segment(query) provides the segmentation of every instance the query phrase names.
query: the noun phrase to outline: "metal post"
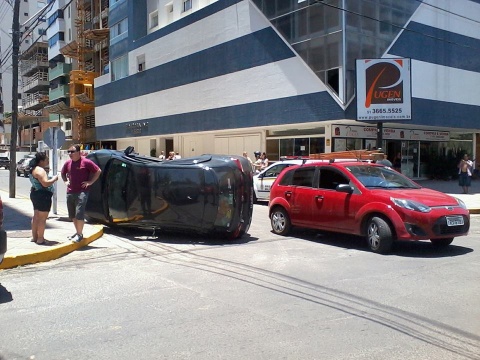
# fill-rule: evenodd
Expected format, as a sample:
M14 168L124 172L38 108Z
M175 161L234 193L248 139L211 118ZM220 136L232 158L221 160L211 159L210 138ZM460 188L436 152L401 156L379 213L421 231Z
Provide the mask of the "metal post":
M11 132L10 155L9 198L15 198L16 192L16 156L18 120L18 87L19 53L20 35L19 14L20 0L14 0L12 32L12 107L12 117Z
M376 143L377 149L383 148L382 144L383 140L383 122L377 122L377 145Z
M53 146L51 158L52 162L52 172L53 176L57 175L58 152L57 150L58 148L58 129L60 128L54 127L52 128L53 132ZM53 212L56 216L57 214L57 182L55 182L54 185L54 190L53 194L52 203Z

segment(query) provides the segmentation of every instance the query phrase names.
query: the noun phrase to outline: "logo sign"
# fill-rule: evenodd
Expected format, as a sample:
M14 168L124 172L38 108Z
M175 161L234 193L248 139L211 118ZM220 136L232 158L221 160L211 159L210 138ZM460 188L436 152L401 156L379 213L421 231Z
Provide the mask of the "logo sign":
M400 58L394 59L364 59L356 60L357 88L356 86L357 100L357 120L362 121L372 121L411 120L411 76L410 59Z

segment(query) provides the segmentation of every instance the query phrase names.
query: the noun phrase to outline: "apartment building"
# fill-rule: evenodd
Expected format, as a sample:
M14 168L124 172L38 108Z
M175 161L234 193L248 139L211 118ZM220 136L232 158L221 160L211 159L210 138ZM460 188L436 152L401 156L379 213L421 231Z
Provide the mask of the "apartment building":
M369 0L288 1L272 0L195 0L153 1L111 0L109 17L110 37L110 72L95 79L96 133L98 141L116 141L119 149L133 144L139 152L148 154L151 149L179 151L185 156L207 153L233 153L266 151L269 159L275 160L281 157L349 149L364 149L376 146L376 122L357 120L356 59L406 58L411 65L411 118L383 122L384 139L382 145L390 157L401 151L404 172L415 179L428 174L427 165L434 157L478 152L480 101L475 91L480 75L479 31L480 1L457 0L453 3L446 0L417 1Z

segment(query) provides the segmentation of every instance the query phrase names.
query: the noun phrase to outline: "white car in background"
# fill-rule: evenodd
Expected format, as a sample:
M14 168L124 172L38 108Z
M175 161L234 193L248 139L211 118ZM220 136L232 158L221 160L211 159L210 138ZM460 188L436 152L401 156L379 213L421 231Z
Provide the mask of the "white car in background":
M270 189L274 181L277 177L284 169L293 165L300 165L305 161L300 159L298 160L285 160L276 162L269 166L253 177L254 191L254 203L261 201L269 201L270 193Z

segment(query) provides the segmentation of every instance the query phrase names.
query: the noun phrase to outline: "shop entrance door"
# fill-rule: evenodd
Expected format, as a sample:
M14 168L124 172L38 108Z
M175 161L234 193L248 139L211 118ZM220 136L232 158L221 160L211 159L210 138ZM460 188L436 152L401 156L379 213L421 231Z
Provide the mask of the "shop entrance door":
M402 141L402 146L401 153L402 157L401 166L401 172L405 175L410 178L419 178L420 141Z

